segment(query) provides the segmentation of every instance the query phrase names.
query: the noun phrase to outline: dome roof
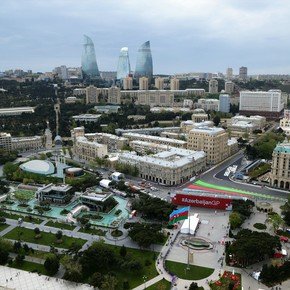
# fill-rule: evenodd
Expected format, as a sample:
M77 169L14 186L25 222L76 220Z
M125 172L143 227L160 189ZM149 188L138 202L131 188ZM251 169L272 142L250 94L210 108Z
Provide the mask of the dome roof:
M53 174L55 170L55 168L53 164L49 161L43 160L31 160L20 165L20 168L25 171L33 173L41 174L46 175Z
M206 112L202 109L195 109L193 112L193 114L197 114L204 113Z

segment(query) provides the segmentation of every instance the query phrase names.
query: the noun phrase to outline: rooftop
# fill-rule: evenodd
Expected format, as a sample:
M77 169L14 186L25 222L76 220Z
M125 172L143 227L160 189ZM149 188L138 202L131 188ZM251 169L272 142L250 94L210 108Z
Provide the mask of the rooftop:
M290 143L288 141L284 141L284 142L279 144L275 147L274 152L279 153L285 153L290 154Z
M204 133L211 135L216 135L220 133L224 133L226 131L222 128L214 127L196 127L198 128L194 128L189 132Z
M141 138L146 139L162 141L166 143L172 142L173 143L184 145L188 143L185 141L174 139L164 137L154 136L142 134L128 132L123 134L124 137L133 137L143 139ZM163 128L163 130L169 129L167 128Z
M85 137L81 136L76 138L77 143L83 143L96 147L101 147L106 145L102 144L101 144L95 141L87 141L89 140Z
M27 171L33 173L41 174L46 175L53 174L55 170L55 168L53 164L49 161L43 160L32 160L22 164L19 166L22 170Z
M196 151L172 147L168 147L167 151L163 151L153 155L143 156L139 156L135 154L135 152L126 153L122 153L119 155L121 159L123 158L128 159L135 163L141 162L145 162L151 164L158 165L162 166L166 168L175 168L182 167L195 161L202 158L205 158L206 155L204 151Z

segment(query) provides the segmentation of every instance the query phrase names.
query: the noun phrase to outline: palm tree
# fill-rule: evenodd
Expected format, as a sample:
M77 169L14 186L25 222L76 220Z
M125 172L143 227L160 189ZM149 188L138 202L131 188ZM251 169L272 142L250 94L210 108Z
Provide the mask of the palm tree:
M108 274L109 275L105 275L100 289L103 290L115 290L118 283L118 281L115 276Z

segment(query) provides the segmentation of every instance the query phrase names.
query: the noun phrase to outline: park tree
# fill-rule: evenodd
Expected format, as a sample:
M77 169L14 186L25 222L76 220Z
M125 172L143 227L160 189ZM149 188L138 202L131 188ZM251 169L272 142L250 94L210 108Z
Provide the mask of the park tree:
M266 221L267 222L269 222L272 226L275 233L279 228L280 226L284 225L284 221L280 215L276 213L269 215Z
M162 242L164 241L164 236L162 232L162 228L160 224L140 223L136 223L132 224L129 230L129 235L133 241L137 242L140 247L143 248L147 248L151 246L152 244Z
M63 233L61 230L58 230L55 235L57 240L60 241L62 239Z
M229 218L230 225L231 229L235 229L240 227L242 225L243 221L242 217L241 216L238 212L233 211L230 215Z
M214 115L213 122L216 127L217 126L219 125L220 121L220 116L216 115L215 117Z
M118 281L116 277L112 275L108 274L104 276L103 281L100 288L102 290L115 290L118 283Z
M0 247L0 265L4 265L8 262L9 254L8 250L2 247Z
M6 218L1 216L0 219L0 224L5 224L6 222Z
M46 259L44 263L44 266L48 274L52 276L56 274L58 272L60 264L59 260L57 256L53 254L50 254Z
M39 228L37 226L34 230L35 235L39 235L41 232Z
M0 180L0 194L4 194L9 192L9 186L7 182L1 179Z
M125 246L123 245L120 249L120 256L124 258L127 254L127 250Z
M62 258L62 263L65 269L65 273L63 277L65 279L75 282L81 282L82 280L82 265L77 261L67 255Z
M89 284L95 287L99 287L98 288L102 285L103 279L103 277L101 273L100 272L97 272L93 273L89 280Z
M15 263L19 265L22 265L24 261L25 257L25 255L24 254L19 252L15 258Z
M88 249L83 252L83 254L80 259L80 263L82 266L84 272L89 274L100 271L108 270L111 264L114 264L116 261L116 255L109 246L101 242L94 242Z
M281 244L278 236L273 236L265 232L261 232L253 231L246 229L242 229L237 233L235 241L227 248L227 253L232 255L239 265L246 266L264 260L266 256L271 257L275 251L281 249Z
M198 290L199 288L197 283L196 282L192 282L189 287L189 290Z

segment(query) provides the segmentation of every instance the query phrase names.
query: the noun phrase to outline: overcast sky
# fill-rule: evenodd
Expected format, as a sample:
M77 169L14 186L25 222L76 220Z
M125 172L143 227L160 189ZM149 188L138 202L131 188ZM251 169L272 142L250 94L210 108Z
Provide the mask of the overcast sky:
M290 1L280 0L118 0L0 0L0 71L11 68L31 69L35 71L50 71L56 66L64 64L68 66L80 66L82 49L83 34L90 36L94 42L99 70L116 70L120 47L128 46L132 70L135 70L136 51L143 42L150 40L154 67L154 73L166 73L171 74L183 72L225 72L227 67L233 67L235 74L240 66L248 66L248 74L263 73L281 73L290 74Z

